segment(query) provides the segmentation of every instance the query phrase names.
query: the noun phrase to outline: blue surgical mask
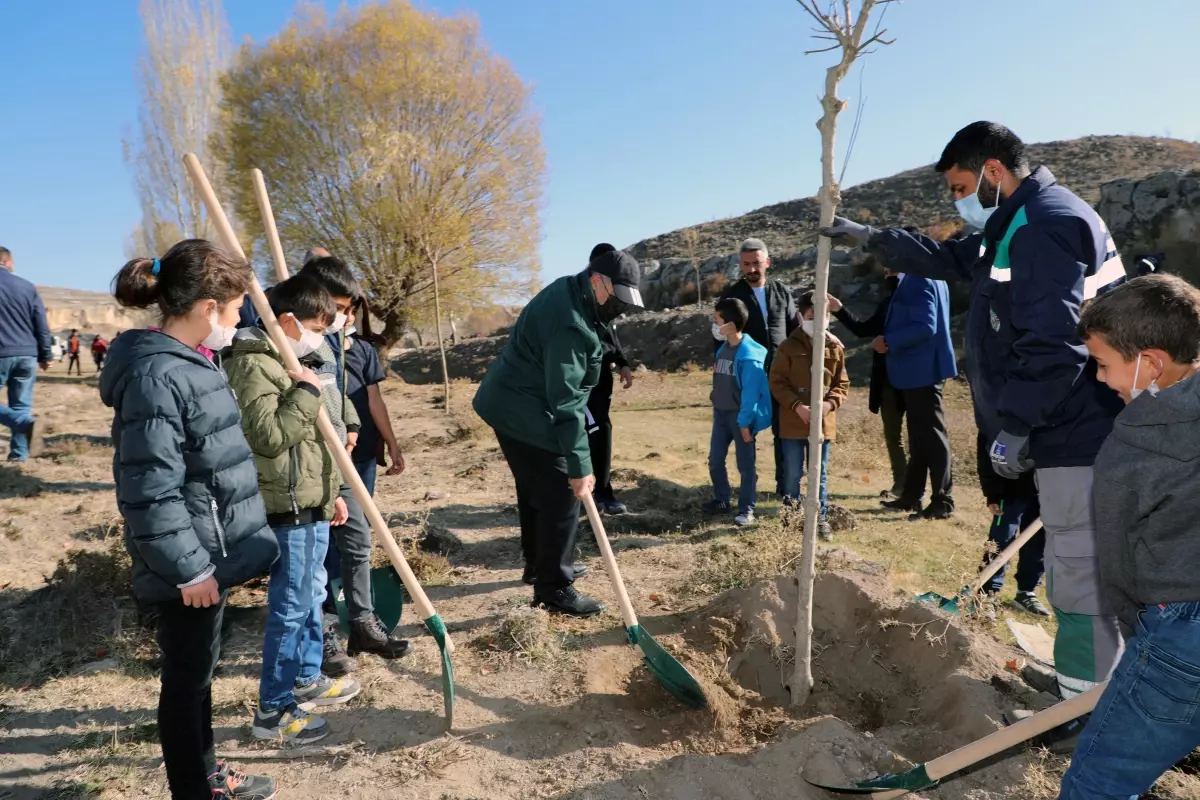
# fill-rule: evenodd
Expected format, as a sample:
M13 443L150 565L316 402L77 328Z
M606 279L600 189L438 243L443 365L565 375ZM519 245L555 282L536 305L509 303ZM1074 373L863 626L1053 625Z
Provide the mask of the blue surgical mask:
M984 208L979 197L979 191L982 186L984 174L981 167L980 175L976 191L970 195L955 201L956 208L963 220L982 231L991 215L997 210L1000 200L1000 188L997 184L995 204L989 208Z

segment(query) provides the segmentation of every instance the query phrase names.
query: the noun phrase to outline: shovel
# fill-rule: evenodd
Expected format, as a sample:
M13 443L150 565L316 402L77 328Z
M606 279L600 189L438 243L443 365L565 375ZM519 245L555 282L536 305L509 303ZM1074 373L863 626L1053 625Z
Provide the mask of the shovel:
M963 589L960 594L952 598L947 598L935 592L929 592L918 595L915 601L920 604L934 607L951 614L959 614L964 605L970 607L976 594L990 578L994 576L1018 551L1042 529L1043 523L1039 517L1023 531L1001 552L982 569L973 583Z
M657 643L639 624L627 592L593 497L589 492L584 498L583 502L599 548L612 581L629 642L641 648L644 663L667 691L686 705L695 708L707 707L707 700L699 684L686 668Z
M902 773L882 775L847 786L828 785L807 780L810 784L831 792L847 794L873 794L882 800L901 797L910 792L933 788L945 777L1010 748L1017 744L1086 714L1094 709L1108 682L1090 690L940 757Z
M450 658L455 648L447 633L445 627L416 578L353 465L322 405L318 414L318 427L338 467L359 501L375 535L395 568L427 628L437 642L442 653L444 706L448 728L452 728L454 705L453 668ZM217 198L197 157L189 152L183 159L185 167L207 210L209 219L214 225L225 247L231 252L244 259L244 252ZM286 340L286 336L278 322L257 279L252 277L249 295L286 368L293 371L299 369L299 362ZM270 230L275 230L272 218ZM278 248L277 257L283 254Z

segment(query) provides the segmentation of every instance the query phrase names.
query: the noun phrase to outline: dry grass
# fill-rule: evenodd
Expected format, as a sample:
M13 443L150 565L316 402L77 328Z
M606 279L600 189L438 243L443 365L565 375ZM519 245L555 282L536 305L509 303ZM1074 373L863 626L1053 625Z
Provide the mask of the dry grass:
M761 579L776 576L790 570L800 556L802 544L800 528L780 518L762 520L750 533L735 539L725 539L712 543L698 556L695 570L677 586L678 594L688 596L709 596L726 590L745 587Z
M457 738L450 736L445 737L413 748L403 750L393 757L391 774L396 780L395 787L417 780L440 777L452 765L467 757L464 749Z
M1029 800L1053 800L1058 797L1063 777L1071 761L1043 750L1038 752L1027 769L1020 796ZM1200 749L1164 775L1155 784L1150 793L1144 795L1144 800L1197 800L1200 796L1200 776L1196 773L1200 765Z

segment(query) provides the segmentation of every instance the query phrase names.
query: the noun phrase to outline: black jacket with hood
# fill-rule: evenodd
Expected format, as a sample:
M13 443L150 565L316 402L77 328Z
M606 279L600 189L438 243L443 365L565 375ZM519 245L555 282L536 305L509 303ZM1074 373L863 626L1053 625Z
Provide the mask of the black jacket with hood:
M1200 601L1200 538L1197 534L1197 521L1200 517L1200 385L1200 378L1190 377L1160 392L1156 397L1145 392L1123 409L1095 461L1092 500L1097 532L1097 550L1105 598L1111 610L1117 614L1127 634L1134 629L1138 612L1147 605Z
M252 453L242 432L239 406L222 373L204 356L165 333L132 329L114 340L99 380L102 402L115 410L111 433L115 450L113 468L119 510L125 519L125 541L133 562L133 590L138 599L150 603L180 599L179 585L191 582L211 567L222 591L265 572L279 554L278 541L268 526Z

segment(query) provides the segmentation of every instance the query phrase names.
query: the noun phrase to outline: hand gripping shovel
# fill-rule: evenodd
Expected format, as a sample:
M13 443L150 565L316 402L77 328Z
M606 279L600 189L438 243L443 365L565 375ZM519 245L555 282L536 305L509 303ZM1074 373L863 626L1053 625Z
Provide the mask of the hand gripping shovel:
M940 757L902 773L881 775L849 786L833 786L806 780L810 784L835 793L852 794L872 794L883 800L901 797L909 792L933 788L945 777L1001 752L1017 744L1086 714L1094 709L1107 684L1103 683L1090 690Z
M924 605L932 606L951 614L958 614L965 607L970 607L976 594L990 578L994 576L1020 549L1042 529L1043 523L1039 517L1023 531L1001 552L982 569L973 583L963 589L960 594L953 598L947 598L935 592L928 592L917 596L915 602Z
M444 625L416 579L352 463L323 407L318 414L318 427L337 465L361 504L374 533L398 572L417 609L442 652L444 704L448 728L452 728L454 703L453 669L450 657L454 651L453 642L448 636ZM193 184L200 194L209 216L226 248L241 258L246 257L196 155L189 153L182 160ZM250 287L250 297L287 369L298 370L299 364L258 282L255 278Z
M668 692L685 704L694 708L707 707L707 701L699 684L686 668L657 643L639 624L628 595L592 495L588 493L583 502L597 542L612 582L630 643L640 647L645 665Z

